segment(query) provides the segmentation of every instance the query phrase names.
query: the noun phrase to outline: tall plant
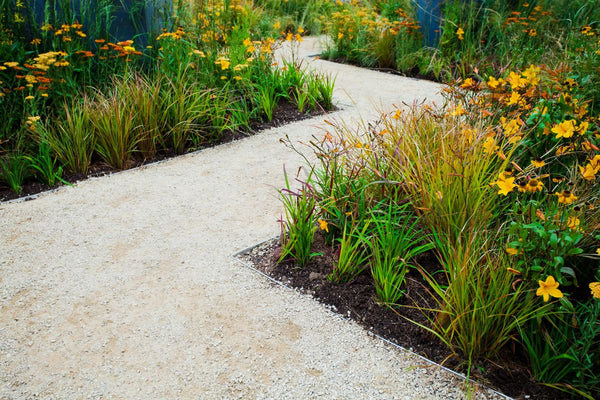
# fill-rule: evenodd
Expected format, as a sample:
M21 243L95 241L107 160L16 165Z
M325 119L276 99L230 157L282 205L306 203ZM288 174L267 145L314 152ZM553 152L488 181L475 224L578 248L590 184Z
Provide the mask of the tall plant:
M286 219L281 221L282 232L281 237L282 247L279 262L290 256L297 262L300 267L306 266L313 255L311 248L315 233L317 229L316 210L316 202L313 188L306 182L301 182L301 188L297 190L292 189L287 174L285 174L285 181L286 187L279 192L284 206Z

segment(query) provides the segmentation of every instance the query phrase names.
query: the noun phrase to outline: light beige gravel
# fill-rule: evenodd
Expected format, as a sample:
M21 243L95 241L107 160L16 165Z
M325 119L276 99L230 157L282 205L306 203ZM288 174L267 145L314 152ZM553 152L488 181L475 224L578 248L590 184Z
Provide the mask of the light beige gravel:
M463 381L371 336L359 326L335 314L307 296L271 284L230 257L234 252L276 235L281 208L275 189L283 185L282 166L293 171L302 161L278 141L287 134L295 141L305 141L321 132L323 117L265 131L249 138L154 165L93 179L43 195L34 201L0 204L0 399L166 399L462 399ZM310 63L311 67L337 75L336 101L345 109L334 114L336 118L372 118L378 105L412 103L416 99L436 99L440 85L318 60ZM317 40L305 40L299 56L318 53ZM482 390L474 398L495 398L489 392Z

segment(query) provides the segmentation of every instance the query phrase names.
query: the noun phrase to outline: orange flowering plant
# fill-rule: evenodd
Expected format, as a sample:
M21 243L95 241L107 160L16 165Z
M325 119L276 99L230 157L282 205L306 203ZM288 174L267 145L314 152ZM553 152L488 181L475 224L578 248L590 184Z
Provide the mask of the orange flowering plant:
M493 127L487 139L486 151L505 161L490 182L499 200L511 210L499 219L503 222L503 249L512 264L507 271L513 275L513 287L535 290L539 304L550 303L555 311L525 325L521 330L521 340L530 356L534 373L541 382L553 382L557 379L579 393L598 393L600 374L595 371L582 380L581 376L600 356L599 352L590 350L598 340L584 328L571 322L588 320L596 324L600 315L592 304L594 292L590 295L588 287L596 288L593 281L599 267L597 250L600 244L597 181L600 157L598 119L591 114L592 103L580 89L583 85L568 65L561 65L554 69L541 65L531 65L523 71L507 71L501 75L485 76L477 75L456 85L450 90L456 109L461 108L461 117L468 119L475 115L485 117ZM557 352L565 357L564 361L552 364L549 357ZM590 348L588 360L579 355L582 348ZM537 342L538 337L554 338L549 343ZM560 378L556 378L562 371L569 371Z
M9 25L0 24L0 112L8 121L0 126L0 157L10 158L12 152L34 157L40 145L47 149L48 141L64 141L63 129L84 135L89 132L93 144L98 132L92 121L94 109L107 92L114 92L122 100L132 94L126 101L139 103L128 111L131 115L123 120L144 119L126 137L142 131L144 139L137 138L127 156L144 159L159 152L172 150L178 154L220 138L224 132L239 129L251 132L251 121L271 117L280 101L297 102L300 110L330 109L333 80L325 76L309 74L295 62L279 66L275 61L274 53L289 35L294 44L301 41L304 29L299 26L292 32L287 25L283 30L264 23L270 18L263 9L246 0L207 2L179 2L174 5L173 29L163 31L142 44L142 39L124 38L117 40L109 36L108 23L101 18L111 18L110 12L85 12L88 8L67 13L46 15L44 25L23 29L27 19L25 9L14 9L13 5L26 3L9 1L0 6L0 22L9 21ZM68 170L69 161L57 148L61 147L59 143L51 147L50 157ZM115 115L106 115L106 122L114 128ZM114 165L129 165L128 160L115 160ZM34 125L27 123L29 117L40 117ZM78 115L76 129L72 129L73 115ZM268 93L267 102L261 102L261 93ZM28 180L32 174L13 174ZM75 21L73 15L80 16L84 22ZM82 103L87 112L78 113ZM0 173L0 183L8 175Z

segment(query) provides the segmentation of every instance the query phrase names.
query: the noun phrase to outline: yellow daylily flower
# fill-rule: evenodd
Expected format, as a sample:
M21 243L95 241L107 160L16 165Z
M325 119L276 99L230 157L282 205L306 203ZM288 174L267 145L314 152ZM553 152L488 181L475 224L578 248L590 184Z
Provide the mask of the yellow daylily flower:
M511 72L506 80L510 83L513 89L519 89L523 88L527 85L528 81L525 77L524 79L520 74L513 72Z
M523 76L528 80L530 84L535 86L536 85L540 82L540 78L538 77L538 73L541 71L541 67L537 67L532 64L523 72Z
M531 162L532 166L536 168L540 168L542 167L546 164L543 160L535 159L536 160L531 160Z
M583 178L590 181L595 179L597 171L595 168L593 168L592 164L587 164L585 167L579 166L580 171Z
M495 77L491 76L490 75L488 82L487 80L487 85L489 89L494 90L498 88L503 82L503 80L501 79L497 80Z
M462 88L470 88L475 86L475 82L472 78L468 78L464 80L464 82L459 86Z
M550 296L557 298L563 297L563 293L558 289L559 283L555 281L554 277L550 275L546 279L546 281L538 281L540 287L537 289L536 294L538 296L542 296L545 303L549 300Z
M518 105L522 102L522 98L520 94L517 92L512 92L510 97L507 102L507 105Z
M320 229L325 231L328 232L329 232L328 225L327 221L320 219L319 218L317 222L318 222L320 226Z
M572 137L576 129L575 127L574 120L565 120L551 129L552 132L556 134L557 139L562 137L567 138L568 138Z
M514 182L515 178L513 177L507 177L504 172L503 172L499 174L499 177L497 181L491 183L492 185L496 185L499 189L498 194L501 194L505 196L510 192L517 186Z
M460 103L454 108L454 110L450 112L450 115L453 116L460 116L465 114L466 112Z
M512 119L507 122L505 118L503 117L502 116L501 121L503 130L505 135L510 137L519 133L521 128L521 124L518 119Z
M483 144L484 150L485 152L489 154L493 153L499 149L499 146L497 145L492 137L488 137Z
M589 122L585 121L584 121L576 128L576 132L580 135L584 135L588 129L589 127Z

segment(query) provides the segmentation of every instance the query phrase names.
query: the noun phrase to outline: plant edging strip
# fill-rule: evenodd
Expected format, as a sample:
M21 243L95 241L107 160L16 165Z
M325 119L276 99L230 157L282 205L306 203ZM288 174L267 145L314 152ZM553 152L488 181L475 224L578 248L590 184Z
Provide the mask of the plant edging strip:
M468 379L464 374L460 373L433 361L411 350L399 345L388 339L375 333L365 329L368 334L398 349L408 353L422 360L432 366L443 370L465 381L469 381L507 400L515 400L515 399L483 384L472 378ZM264 277L273 283L291 291L299 292L298 290L286 284L255 268L252 263L242 259L241 256L247 255L253 250L267 243L277 239L278 235L262 241L258 243L238 251L230 256L250 270ZM340 313L336 312L339 315L356 323L353 319L347 317ZM313 296L310 297L316 300Z

